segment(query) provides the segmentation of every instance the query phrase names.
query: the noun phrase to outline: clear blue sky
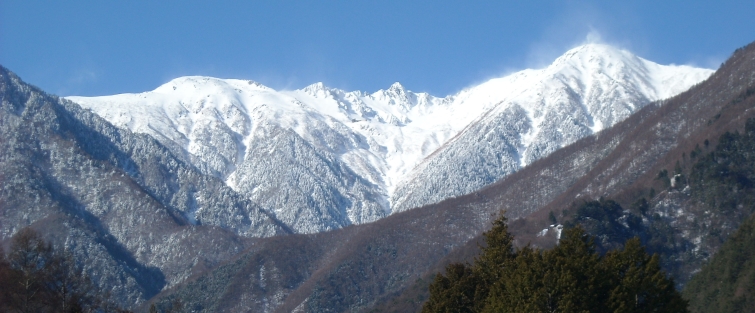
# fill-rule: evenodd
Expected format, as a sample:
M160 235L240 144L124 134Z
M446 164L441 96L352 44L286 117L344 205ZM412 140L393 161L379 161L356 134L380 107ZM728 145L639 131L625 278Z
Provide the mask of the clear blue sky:
M175 77L187 75L204 75L225 78L251 79L277 89L300 88L320 80L329 86L352 90L376 91L398 81L409 89L444 96L476 83L520 69L545 65L569 48L583 41L588 33L599 34L604 42L626 48L645 58L661 63L690 64L715 68L737 48L755 40L755 1L369 1L363 0L333 1L78 1L0 0L0 63L29 82L58 95L100 95L151 90Z

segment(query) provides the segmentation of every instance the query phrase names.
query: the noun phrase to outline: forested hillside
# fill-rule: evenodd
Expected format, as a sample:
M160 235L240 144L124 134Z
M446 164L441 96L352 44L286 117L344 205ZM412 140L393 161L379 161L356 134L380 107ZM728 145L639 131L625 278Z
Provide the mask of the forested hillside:
M712 235L710 239L718 244L723 243L720 249L691 281L684 290L685 297L690 300L692 312L743 312L755 307L755 245L755 215L751 214L755 211L755 120L749 120L744 133L728 133L721 137L716 150L704 156L694 167L693 174L690 178L692 185L696 187L695 197L712 209L717 209L718 213L711 222L705 223ZM735 225L743 223L734 234L728 237L720 225Z
M84 272L82 266L69 251L55 249L41 238L39 234L30 228L23 228L14 238L9 248L8 255L0 251L0 286L0 312L58 312L62 313L81 312L128 312L115 305L107 291L97 288L93 285L88 274Z
M746 312L755 306L755 252L755 216L750 216L740 227L724 244L717 254L703 267L702 271L696 274L684 289L683 296L690 301L691 312Z
M517 247L529 243L546 249L555 246L559 227L550 227L554 219L561 224L573 219L581 204L613 200L617 204L615 218L631 213L642 221L636 231L620 232L605 242L606 250L622 246L626 237L638 234L654 240L651 246L668 247L684 253L660 255L660 265L673 274L677 285L683 284L716 249L715 245L694 245L695 237L704 235L685 231L695 218L694 211L684 206L690 198L686 182L674 180L677 160L683 173L687 177L697 159L715 149L719 136L727 131L743 130L747 116L752 117L752 97L746 96L748 88L755 86L755 44L736 51L711 78L676 97L649 105L615 126L576 142L482 190L436 204L392 215L373 223L297 239L293 237L261 240L256 248L198 279L169 290L159 296L159 303L167 304L178 298L199 311L217 308L231 312L242 311L242 307L263 311L387 311L403 312L419 310L427 296L426 288L435 275L452 262L471 261L493 214L505 208ZM196 297L212 285L218 296L207 298ZM292 261L298 264L296 275L282 274ZM276 258L271 252L278 250L292 251L286 259ZM690 154L699 143L701 149L692 160ZM733 231L736 225L728 225L727 232ZM664 170L668 179L658 176ZM596 238L602 246L603 237Z
M507 210L512 219L510 228L518 245L532 244L544 248L554 247L559 231L555 224L579 223L595 236L601 250L619 247L627 237L639 236L652 252L659 253L662 267L673 276L678 288L682 287L720 247L751 209L743 206L719 208L711 205L710 194L701 191L700 182L689 177L699 177L706 167L695 167L716 149L719 139L744 131L746 120L755 116L755 98L752 91L755 86L755 43L738 50L706 81L675 97L645 108L621 123L596 135L579 141L475 194L498 202L496 207ZM401 312L418 310L428 295L425 290L429 280L448 263L469 260L483 238L478 237L471 240L434 266L431 271L402 293L379 304L377 311ZM743 193L737 193L735 197L742 197Z
M675 289L673 283L660 268L658 255L649 256L645 251L638 238L628 239L624 247L601 254L597 251L593 238L578 227L568 229L560 237L560 242L551 250L542 250L528 246L516 249L513 245L513 238L508 231L506 217L500 217L493 222L493 228L483 234L485 246L472 264L456 263L447 266L444 275L438 274L429 287L430 295L422 310L423 313L442 312L675 312L687 312L687 304Z
M751 146L753 123L746 122L755 116L755 43L736 51L710 78L675 97L648 105L622 122L568 146L483 189L431 205L393 214L376 222L313 235L296 235L273 215L224 184L219 178L202 173L181 154L176 154L151 137L121 129L73 103L49 95L25 83L4 68L0 70L0 235L5 246L20 229L30 227L56 248L70 252L97 287L110 290L113 301L127 308L167 310L179 302L186 311L332 312L382 310L390 311L396 303L403 305L399 311L418 311L426 299L425 286L450 263L472 260L484 243L482 234L499 211L506 210L514 246L553 250L517 250L534 264L559 254L558 240L570 238L569 227L579 225L596 236L597 252L624 249L624 240L637 235L650 252L658 252L660 267L670 273L679 288L712 257L752 210ZM587 258L610 258L597 256L583 240ZM734 298L742 295L735 287Z

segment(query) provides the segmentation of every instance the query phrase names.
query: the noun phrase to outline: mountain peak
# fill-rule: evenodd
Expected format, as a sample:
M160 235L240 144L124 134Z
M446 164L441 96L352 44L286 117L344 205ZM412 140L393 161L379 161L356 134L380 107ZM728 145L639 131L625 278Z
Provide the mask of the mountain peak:
M398 82L394 82L389 88L388 91L399 93L405 92L405 88Z
M313 84L312 84L303 88L302 91L303 91L308 94L315 97L319 97L323 95L327 97L330 93L331 89L329 87L325 86L323 82L318 82Z
M216 78L200 76L183 76L181 77L175 78L162 85L158 87L153 91L158 92L172 92L178 89L186 86L190 86L196 89L198 85L204 85L208 83L208 82L220 80L221 79Z
M307 88L314 89L325 89L327 88L324 84L323 82L316 82L304 88L307 89Z
M92 98L68 97L120 126L153 135L167 146L175 147L177 155L190 155L196 167L222 180L239 193L271 210L272 214L297 232L317 232L376 220L385 214L431 203L472 191L507 175L563 146L621 120L650 101L682 91L706 77L689 69L667 68L632 58L631 53L601 44L588 44L570 50L556 62L563 63L538 70L529 70L494 79L447 98L438 98L408 90L399 82L370 94L347 92L318 82L298 90L254 92L256 88L244 80L218 79L198 76L178 78L165 86L166 92ZM321 209L333 207L333 203L339 203L334 215ZM279 190L287 190L287 195L270 197ZM320 193L335 188L339 193ZM356 181L367 184L351 187Z
M227 79L218 78L206 76L183 76L171 80L155 89L154 92L164 93L183 92L190 90L210 89L217 88L224 89L228 88L243 89L266 90L272 90L272 89L258 82L251 80Z
M635 62L640 59L640 58L628 51L605 44L593 43L588 43L571 49L555 60L553 64L555 65L562 64L570 64L575 65L579 64L583 65L594 64L615 63L617 62L622 63Z
M599 43L588 43L573 48L568 50L564 55L578 56L585 55L600 55L605 56L618 53L627 52L624 50L610 45Z

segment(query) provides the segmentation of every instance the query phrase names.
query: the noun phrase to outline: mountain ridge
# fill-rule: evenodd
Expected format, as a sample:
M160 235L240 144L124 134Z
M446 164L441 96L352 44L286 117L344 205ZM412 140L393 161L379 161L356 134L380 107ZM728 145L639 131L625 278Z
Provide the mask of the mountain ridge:
M23 227L38 229L53 244L70 253L90 276L96 286L110 291L113 300L126 307L137 305L168 286L172 286L241 251L249 244L245 237L266 237L292 233L288 228L257 205L234 192L215 177L204 175L174 155L154 138L115 127L97 115L70 101L47 94L25 83L7 69L0 67L0 208L0 245L4 245ZM194 223L188 218L197 207L206 207L200 223Z
M206 173L223 179L227 185L256 202L298 232L311 233L374 221L394 213L479 189L576 140L618 122L647 103L679 92L709 75L712 71L684 66L661 66L610 46L590 44L570 50L546 69L522 71L472 87L442 98L406 90L399 82L371 94L359 91L348 92L316 83L298 90L276 91L255 82L194 76L174 79L151 92L87 98L67 97L121 127L152 135ZM275 197L282 190L286 195Z
M547 222L548 210L562 209L585 197L594 198L618 192L622 206L641 193L630 186L652 182L659 167L668 169L701 138L700 133L735 129L740 119L752 116L752 96L752 47L736 53L710 78L678 96L645 106L628 118L592 136L584 137L475 192L395 214L365 225L351 225L319 234L278 236L292 231L269 212L222 183L226 180L200 171L184 150L174 151L149 135L117 127L75 103L50 96L20 81L14 74L2 71L0 130L2 150L0 180L1 225L29 226L43 232L52 242L73 251L77 259L104 276L94 278L103 288L120 287L114 291L120 303L133 308L160 291L153 300L164 304L176 298L194 310L273 311L367 310L405 291L444 262L469 254L458 250L475 245L475 238L490 225L491 215L506 208L520 245L530 241L540 245L554 238L550 231L538 238ZM339 127L347 125L326 116L307 116L319 129L342 136L341 140L310 134L312 141L271 121L249 119L249 124L232 110L213 111L214 105L206 100L189 103L198 112L210 112L231 122L225 127L260 127L272 141L243 143L245 154L238 158L269 154L265 162L301 161L300 169L289 174L337 180L342 190L368 193L369 181L359 178L337 158L339 149L368 140ZM678 222L676 198L682 197L683 190L655 188L664 205L649 209ZM246 234L223 223L246 225L241 216L225 213L224 205L260 214L259 234ZM286 119L305 103L288 102L289 111L260 111L256 112ZM460 135L476 134L483 123L475 123ZM277 166L260 162L254 171L275 170ZM312 126L291 118L283 121L297 127ZM237 143L229 139L227 151L239 153ZM328 214L350 214L336 206ZM339 170L350 178L327 176ZM336 196L339 190L320 189L324 193ZM14 231L2 227L6 241ZM351 199L334 197L330 199L347 203ZM260 109L271 105L260 101ZM126 166L129 159L138 166ZM326 171L325 176L310 169ZM202 198L191 196L204 191Z

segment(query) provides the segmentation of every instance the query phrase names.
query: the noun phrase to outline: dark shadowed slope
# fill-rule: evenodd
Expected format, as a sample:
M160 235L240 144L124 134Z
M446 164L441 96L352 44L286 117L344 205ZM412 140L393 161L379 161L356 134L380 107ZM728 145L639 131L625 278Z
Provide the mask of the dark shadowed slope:
M690 282L684 290L684 296L689 300L692 312L708 313L719 312L746 312L751 310L755 304L755 252L755 216L751 216L731 237L711 260Z

